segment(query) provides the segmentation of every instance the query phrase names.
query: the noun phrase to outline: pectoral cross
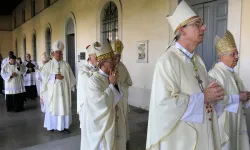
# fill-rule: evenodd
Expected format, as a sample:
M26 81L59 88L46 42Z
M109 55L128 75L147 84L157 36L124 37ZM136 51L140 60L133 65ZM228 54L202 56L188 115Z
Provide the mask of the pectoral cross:
M203 81L201 80L199 75L197 74L196 73L195 77L199 85L202 92L204 91L203 84L202 86Z
M60 69L60 63L58 63L58 74L61 74Z

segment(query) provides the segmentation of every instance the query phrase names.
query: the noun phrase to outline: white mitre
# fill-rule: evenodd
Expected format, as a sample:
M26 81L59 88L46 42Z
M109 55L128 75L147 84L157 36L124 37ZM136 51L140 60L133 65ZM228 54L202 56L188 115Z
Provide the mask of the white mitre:
M49 61L50 57L45 51L41 56L41 60L44 61Z
M98 50L99 49L95 49L96 55L97 55L97 59L99 62L105 59L112 59L114 55L112 48L109 42L107 42L103 44L102 48Z
M61 51L65 50L64 49L64 45L62 41L57 40L53 43L52 48L51 52L52 50L52 52L60 50Z
M98 42L96 42L92 44L87 46L86 49L86 50L88 54L89 55L96 54L96 50L100 50L102 48L100 43Z
M200 19L200 18L190 7L187 3L183 0L177 7L174 12L173 15L169 16L167 16L168 21L170 25L174 32L174 34L177 34L177 32L180 27L182 27L190 22L191 22L195 20Z

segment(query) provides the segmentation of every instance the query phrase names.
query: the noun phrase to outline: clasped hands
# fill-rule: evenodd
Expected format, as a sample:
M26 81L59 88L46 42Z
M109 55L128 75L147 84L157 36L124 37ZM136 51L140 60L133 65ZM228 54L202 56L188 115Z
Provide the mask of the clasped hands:
M108 77L110 84L116 85L115 84L117 83L118 73L119 72L114 71L110 71L109 74L109 79Z
M65 77L60 74L56 74L55 77L55 78L59 80L63 80L64 78Z
M209 84L204 91L204 94L205 102L213 102L221 100L225 99L224 98L224 91L222 87L217 83L214 81L210 83Z
M223 100L224 96L224 91L222 87L217 83L214 81L210 83L204 91L205 102L212 102L216 101ZM240 92L239 97L240 101L246 101L250 100L250 92L245 91L241 91L243 92Z
M11 76L11 77L15 77L19 75L15 72L13 72Z

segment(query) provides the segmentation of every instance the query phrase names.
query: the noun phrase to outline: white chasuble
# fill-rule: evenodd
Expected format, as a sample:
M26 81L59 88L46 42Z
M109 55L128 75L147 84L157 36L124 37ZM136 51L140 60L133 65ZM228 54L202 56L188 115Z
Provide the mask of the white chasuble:
M80 128L83 128L82 127L82 120L83 120L85 116L84 115L84 109L82 109L85 102L86 96L86 88L88 80L93 74L97 69L97 68L92 65L88 63L89 64L84 64L80 66L78 72L77 89L77 112L79 115L80 124ZM82 148L80 149L84 149L84 139L83 134L84 136L83 130L81 129L81 146Z
M210 72L209 70L209 75L218 81L218 82L224 89L224 94L226 95L223 101L218 102L217 106L219 106L217 108L222 110L222 113L217 113L219 114L219 118L218 119L221 137L221 140L222 150L249 150L250 148L249 143L249 139L247 129L245 111L244 112L245 106L242 102L237 102L229 104L229 98L233 96L234 95L238 95L240 90L241 91L247 91L244 86L241 80L237 74L233 72L230 72L223 63L219 62L214 67ZM236 111L232 112L231 110L235 107ZM239 88L241 89L238 89L236 82L238 82ZM237 81L234 80L236 79Z
M31 59L30 63L34 66L34 71L30 71L28 74L28 68L26 68L26 72L23 74L24 82L24 86L27 86L36 85L36 74L35 70L39 69L38 68L38 66L36 62L32 60ZM23 62L24 66L26 66L29 62L26 61Z
M206 105L202 104L203 109L200 114L193 113L192 118L202 117L199 123L193 122L183 121L181 117L184 117L185 112L189 110L190 97L195 94L201 93L200 87L195 77L195 72L193 68L193 64L187 60L185 55L178 49L174 46L171 46L160 58L157 62L155 68L152 87L149 114L147 138L147 143L146 148L149 150L220 150L220 137L218 131L218 124L215 111L207 113L206 109ZM200 78L203 82L202 84L205 89L208 84L208 75L204 64L200 57L195 54L194 57Z
M15 94L24 93L25 91L25 87L24 87L22 75L25 71L25 66L22 65L18 66L17 64L13 65L12 65L8 63L4 65L1 71L1 75L5 82L5 94ZM13 72L17 73L17 76L11 78Z
M84 117L81 123L82 125L82 144L81 150L117 150L114 148L115 132L115 106L121 97L112 84L109 84L108 77L100 73L101 71L100 69L99 72L95 72L88 81L86 88L87 96L84 104L82 109L84 110Z
M73 90L75 85L76 85L76 81L72 71L68 63L63 60L59 61L60 62L57 61L53 58L52 60L45 64L42 71L43 79L41 92L41 96L46 99L44 103L48 103L49 107L50 110L46 110L44 111L49 111L52 115L57 116L62 116L66 115L71 114L71 90ZM64 78L62 80L56 79L55 78L56 73L57 74L61 74ZM44 95L45 93L46 91L46 95Z
M93 71L94 73L97 69L93 66L89 64L84 64L80 66L78 72L77 89L77 113L80 114L81 114L80 112L82 109L82 105L84 104L84 100L86 96L85 89L88 79L93 75Z
M129 73L125 65L121 62L119 62L116 67L118 71L119 77L117 83L118 81L119 90L123 93L123 97L121 101L119 102L122 107L121 110L121 115L124 117L126 126L125 128L122 122L120 123L121 127L119 128L127 130L126 131L126 140L130 140L129 125L128 121L129 105L128 106L129 87L132 86L132 81Z
M43 111L44 113L45 109L43 102L43 99L41 99L40 92L42 88L43 77L42 72L43 66L40 67L40 68L36 70L36 83L37 93L40 98L40 103L42 113Z

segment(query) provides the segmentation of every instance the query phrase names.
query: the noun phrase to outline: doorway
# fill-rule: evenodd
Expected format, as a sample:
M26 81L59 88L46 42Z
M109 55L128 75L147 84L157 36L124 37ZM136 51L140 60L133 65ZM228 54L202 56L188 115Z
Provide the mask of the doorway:
M66 59L70 66L72 70L74 75L76 75L75 60L75 33L74 24L72 19L70 19L67 24L66 31L66 35L67 51L67 57Z

